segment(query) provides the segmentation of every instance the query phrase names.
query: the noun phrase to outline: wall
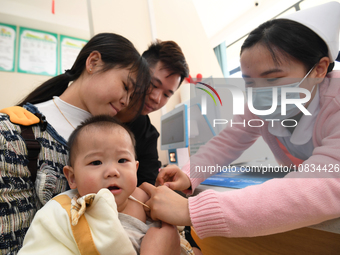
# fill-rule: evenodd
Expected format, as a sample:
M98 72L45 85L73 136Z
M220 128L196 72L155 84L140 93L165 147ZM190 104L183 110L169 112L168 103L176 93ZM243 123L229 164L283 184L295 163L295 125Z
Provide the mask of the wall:
M164 1L154 0L150 2L153 6L157 38L163 40L171 40L175 41L180 45L189 64L190 72L194 77L198 73L209 76L222 77L221 71L213 51L210 46L209 42L202 25L191 0L180 0ZM134 1L134 0L121 1L117 0L92 0L92 7L95 33L106 31L118 32L130 39L141 52L146 49L152 40L148 7L147 0ZM165 108L165 112L172 110L181 100L185 101L189 99L189 86L184 81L181 87L169 101ZM160 119L162 112L158 111L150 114L151 121L158 130L160 130ZM166 152L160 150L160 146L158 143L158 149L161 160L163 164L167 162ZM113 11L119 8L119 11Z
M87 11L86 0L57 0L55 6L55 14L52 14L52 1L42 0L0 0L0 22L14 25L27 27L76 37L86 39L90 39ZM51 76L45 76L19 73L15 72L0 72L0 109L14 105L37 86L46 80ZM73 15L76 9L77 16Z
M176 0L168 1L150 0L153 6L157 38L163 40L174 40L179 44L183 51L189 64L191 76L195 76L200 73L206 76L222 77L222 74L193 4L191 0ZM52 1L42 0L0 0L0 22L63 34L86 39L90 38L89 24L87 6L87 0L55 0L55 14L51 13ZM148 47L152 40L148 4L148 0L91 0L94 33L104 32L115 32L128 38L141 53ZM27 74L0 72L0 108L8 107L15 104L29 92L44 81L51 77ZM189 99L189 84L183 83L181 87L170 100L163 112L171 111L181 100L185 101ZM160 130L160 122L161 110L150 114L152 123ZM161 160L163 164L167 162L166 153L159 149Z
M122 1L118 0L91 0L91 4L93 19L94 33L96 34L102 32L110 32L117 33L129 39L141 53L147 48L147 46L151 41L151 33L147 0L126 0Z
M180 46L189 64L190 72L191 76L195 77L199 72L205 77L213 76L214 77L223 77L222 73L212 48L206 35L203 27L191 0L177 0L167 1L168 4L164 4L165 1L161 1L153 0L157 33L157 37L162 40L175 40ZM175 108L173 107L181 101L187 101L190 97L190 93L189 84L184 81L180 88L166 106L166 112ZM160 119L160 112L155 112L152 121L154 122ZM162 158L167 156L163 150L162 154Z

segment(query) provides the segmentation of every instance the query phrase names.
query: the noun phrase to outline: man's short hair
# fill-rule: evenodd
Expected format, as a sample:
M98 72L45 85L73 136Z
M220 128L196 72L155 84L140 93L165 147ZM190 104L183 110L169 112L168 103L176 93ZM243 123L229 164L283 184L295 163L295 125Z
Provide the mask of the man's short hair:
M165 41L157 40L156 42L152 43L146 51L142 55L148 62L150 67L153 68L159 61L163 63L163 67L171 72L171 74L179 74L181 78L179 85L181 84L184 78L189 76L189 68L183 53L181 49L176 42L172 41Z

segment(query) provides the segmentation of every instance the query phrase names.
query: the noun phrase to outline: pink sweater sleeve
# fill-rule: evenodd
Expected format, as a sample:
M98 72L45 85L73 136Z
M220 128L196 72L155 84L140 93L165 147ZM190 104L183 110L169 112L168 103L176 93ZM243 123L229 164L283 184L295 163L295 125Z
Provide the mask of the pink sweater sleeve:
M189 210L193 226L200 238L212 236L243 237L259 236L287 231L316 224L334 218L340 217L340 125L340 102L334 101L328 106L334 110L328 112L324 111L315 131L316 143L312 156L303 163L306 167L316 166L326 166L329 170L333 165L333 172L326 173L322 172L291 172L284 178L270 180L260 185L252 186L242 189L220 193L212 190L207 190L194 197L189 197ZM209 141L191 160L183 169L191 179L193 189L209 175L198 175L193 172L193 159L196 164L214 164L222 162L231 162L238 153L232 152L235 141L240 142L235 149L243 148L255 138L256 134L250 133L252 139L245 140L246 133L240 136L239 131L228 133L223 133L216 137L215 141ZM337 172L334 170L337 165Z
M192 223L199 237L204 238L211 236L244 237L259 236L282 232L319 223L326 220L339 217L340 213L340 179L327 178L319 179L283 178L285 179L274 179L257 186L250 186L243 189L219 193L212 190L205 191L194 197L189 197L189 207Z

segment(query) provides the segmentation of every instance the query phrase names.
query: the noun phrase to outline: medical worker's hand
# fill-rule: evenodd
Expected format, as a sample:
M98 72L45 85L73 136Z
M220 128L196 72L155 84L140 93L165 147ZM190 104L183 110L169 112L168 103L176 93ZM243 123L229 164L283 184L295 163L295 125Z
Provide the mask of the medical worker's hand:
M190 188L191 184L189 177L179 168L175 165L170 165L166 167L162 169L161 169L156 180L156 186L164 185L168 187L173 190L183 191L189 188Z
M175 192L164 185L157 187L145 182L138 187L142 189L149 195L150 199L146 203L150 208L150 210L145 208L146 213L148 213L153 220L160 220L168 223L173 225L184 226L191 226L191 221L189 213L188 199L183 197Z
M140 254L143 255L178 255L181 253L180 246L180 238L176 227L163 222L161 228L151 227L147 232L143 238L141 245Z

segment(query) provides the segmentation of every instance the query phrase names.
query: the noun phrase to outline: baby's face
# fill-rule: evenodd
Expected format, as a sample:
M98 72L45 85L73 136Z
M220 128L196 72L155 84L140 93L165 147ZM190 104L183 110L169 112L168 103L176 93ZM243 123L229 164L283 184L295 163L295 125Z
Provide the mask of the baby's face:
M134 150L131 138L124 128L119 126L112 128L91 129L91 132L83 130L78 139L78 143L73 166L74 179L73 183L69 180L71 189L77 188L80 195L83 196L90 193L96 193L103 188L108 188L115 197L118 208L126 203L128 198L136 188L137 184L137 177L136 173L138 166L138 161L135 160Z

